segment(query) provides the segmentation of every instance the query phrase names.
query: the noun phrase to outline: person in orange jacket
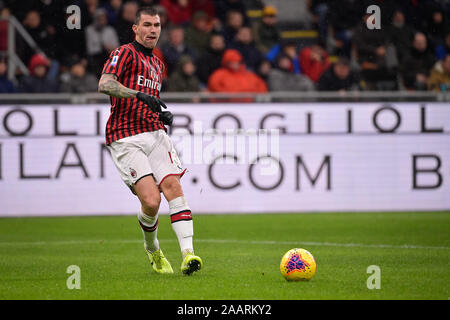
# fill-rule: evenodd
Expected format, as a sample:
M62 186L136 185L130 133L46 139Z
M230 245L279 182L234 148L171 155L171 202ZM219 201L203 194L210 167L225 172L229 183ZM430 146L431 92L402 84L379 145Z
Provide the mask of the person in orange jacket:
M224 52L222 60L222 67L212 73L208 81L208 90L211 92L219 92L236 93L240 92L263 93L268 91L266 83L258 76L254 73L246 69L246 65L242 63L243 59L239 51L233 49L229 49Z

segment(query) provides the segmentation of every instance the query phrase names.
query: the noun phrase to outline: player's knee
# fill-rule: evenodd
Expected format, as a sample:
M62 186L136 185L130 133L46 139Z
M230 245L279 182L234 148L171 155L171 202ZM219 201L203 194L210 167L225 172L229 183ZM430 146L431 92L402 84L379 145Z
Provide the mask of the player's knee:
M173 194L178 193L182 193L182 190L180 182L178 177L174 176L171 176L166 179L165 179L161 185L161 189L165 192L169 192Z
M147 215L154 216L158 212L161 200L161 197L159 193L157 194L152 194L148 193L150 194L146 194L141 197L141 201L144 211Z

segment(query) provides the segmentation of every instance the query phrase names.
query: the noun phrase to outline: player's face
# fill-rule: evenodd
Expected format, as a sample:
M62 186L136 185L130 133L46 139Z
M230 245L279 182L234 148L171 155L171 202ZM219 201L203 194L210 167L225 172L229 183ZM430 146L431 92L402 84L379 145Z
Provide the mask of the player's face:
M151 48L151 49L155 47L159 38L161 31L161 24L159 15L152 16L150 15L142 14L138 24L133 25L133 30L136 35L136 40L141 44L147 48Z

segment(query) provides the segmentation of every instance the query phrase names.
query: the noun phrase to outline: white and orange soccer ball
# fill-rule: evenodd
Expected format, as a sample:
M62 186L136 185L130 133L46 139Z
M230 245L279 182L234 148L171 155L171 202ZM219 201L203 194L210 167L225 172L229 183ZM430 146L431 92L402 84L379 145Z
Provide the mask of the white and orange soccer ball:
M312 254L308 251L304 249L298 248L294 248L285 253L281 260L280 267L280 271L284 278L288 281L299 281L310 280L314 276L317 267L316 262Z

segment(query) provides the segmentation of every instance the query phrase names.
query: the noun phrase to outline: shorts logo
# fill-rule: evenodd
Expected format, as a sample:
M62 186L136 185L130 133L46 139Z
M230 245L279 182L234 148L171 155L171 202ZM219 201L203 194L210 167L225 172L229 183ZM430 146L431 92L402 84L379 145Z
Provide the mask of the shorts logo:
M132 178L136 178L137 175L136 171L132 168L130 168L130 173Z

